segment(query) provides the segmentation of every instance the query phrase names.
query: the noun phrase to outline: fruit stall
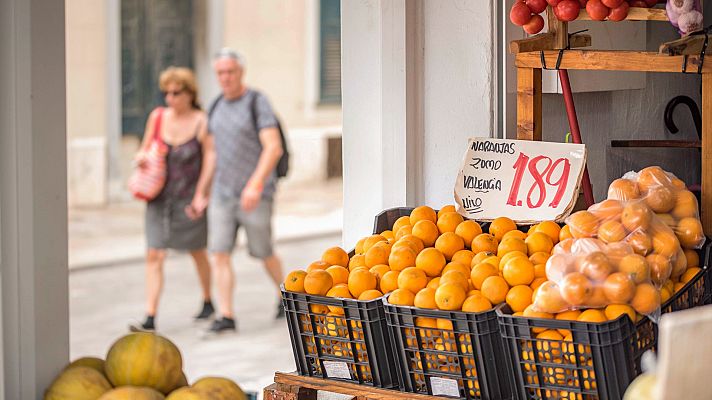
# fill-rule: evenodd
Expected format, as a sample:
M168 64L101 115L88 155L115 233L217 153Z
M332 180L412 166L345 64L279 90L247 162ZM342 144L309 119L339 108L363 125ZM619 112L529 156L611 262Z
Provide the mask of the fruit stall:
M517 80L517 140L474 138L468 143L456 181L453 204L386 209L375 217L373 231L349 248L329 247L311 264L288 274L281 289L297 372L276 372L274 383L263 390L265 399L312 399L322 390L366 399L437 399L642 399L656 380L647 375L645 358L658 350L659 322L675 312L711 304L710 247L704 232L712 232L712 161L702 156L702 194L691 191L690 185L659 166L652 165L611 180L605 199L594 203L585 166L586 155L568 85L567 69L692 73L702 75L702 115L712 115L710 66L703 64L708 35L702 28L701 3L693 1L669 1L665 10L656 1L598 0L529 0L512 2L510 21L534 36L510 43L510 51L516 54ZM582 32L569 34L567 23L574 20L617 21L630 20L669 21L685 35L679 40L661 45L660 52L571 50L592 45L592 37ZM559 69L574 144L542 143L541 69ZM703 155L709 145L711 124L703 119L701 142L689 143L617 141L614 145L626 147L701 147Z

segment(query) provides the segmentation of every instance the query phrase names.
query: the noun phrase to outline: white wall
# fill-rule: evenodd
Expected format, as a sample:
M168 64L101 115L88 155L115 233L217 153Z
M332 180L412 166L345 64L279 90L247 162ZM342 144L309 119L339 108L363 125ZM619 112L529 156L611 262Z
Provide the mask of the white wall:
M362 2L342 1L342 76L344 127L344 246L351 247L358 238L371 232L374 215L383 209L397 206L427 204L437 207L453 201L454 180L465 149L467 138L471 136L489 136L494 128L494 41L496 36L492 5L485 2L398 0L372 0Z

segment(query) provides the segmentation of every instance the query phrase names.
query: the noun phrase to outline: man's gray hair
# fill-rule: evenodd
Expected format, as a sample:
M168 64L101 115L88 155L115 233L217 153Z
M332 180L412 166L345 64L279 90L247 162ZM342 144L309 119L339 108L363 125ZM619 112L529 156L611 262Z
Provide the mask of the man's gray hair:
M224 47L217 52L215 56L215 60L226 58L235 60L241 67L245 68L245 59L241 54L234 50L228 47Z

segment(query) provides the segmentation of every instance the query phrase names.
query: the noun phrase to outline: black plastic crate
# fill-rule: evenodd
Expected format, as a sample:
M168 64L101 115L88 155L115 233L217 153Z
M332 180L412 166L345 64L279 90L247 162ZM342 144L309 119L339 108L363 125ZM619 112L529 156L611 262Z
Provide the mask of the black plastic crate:
M383 300L394 349L396 350L399 366L399 378L402 389L408 392L465 399L512 399L510 374L504 355L497 319L494 310L477 313L453 312L421 309L413 307L390 305L385 298ZM433 323L438 319L449 321L452 325L452 330L433 327Z
M634 378L641 373L640 358L645 351L655 349L657 342L657 325L645 317L634 325L626 315L622 315L617 320L600 323L591 323L551 319L517 317L511 316L511 311L506 304L496 308L506 353L514 379L513 389L518 399L561 399L610 400L621 399L627 387ZM710 246L708 245L700 252L702 270L679 291L672 296L662 307L662 312L671 312L708 304L712 298L710 271ZM542 329L567 330L572 333L572 342L537 338Z
M390 230L397 219L403 216L409 216L414 208L412 207L397 207L384 210L375 216L374 223L373 233L376 234L380 233L386 230Z
M387 324L381 299L363 301L317 296L286 291L282 286L282 297L297 370L300 375L334 379L382 388L398 388L398 382L395 358L388 332ZM337 315L332 311L337 308L343 310L343 315ZM328 313L324 310L318 310L324 306L333 308Z

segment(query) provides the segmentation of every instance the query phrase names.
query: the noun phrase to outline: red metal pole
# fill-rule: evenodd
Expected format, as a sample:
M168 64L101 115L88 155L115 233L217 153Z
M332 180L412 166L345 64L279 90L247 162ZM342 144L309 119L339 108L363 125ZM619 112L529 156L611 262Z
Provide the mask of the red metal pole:
M583 143L581 136L571 89L568 73L566 69L559 69L558 73L562 88L568 119L573 140L573 142L579 144ZM588 207L594 204L594 200L591 183L587 167L584 169L583 182L582 181L585 201Z

